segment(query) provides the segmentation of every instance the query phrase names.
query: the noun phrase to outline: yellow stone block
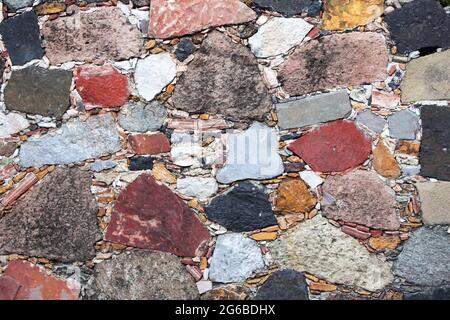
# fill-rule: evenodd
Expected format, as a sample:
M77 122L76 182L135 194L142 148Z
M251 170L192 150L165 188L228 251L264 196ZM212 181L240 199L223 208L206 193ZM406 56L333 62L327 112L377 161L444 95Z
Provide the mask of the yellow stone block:
M324 9L322 29L331 30L343 30L365 25L373 21L384 13L384 0L324 0Z

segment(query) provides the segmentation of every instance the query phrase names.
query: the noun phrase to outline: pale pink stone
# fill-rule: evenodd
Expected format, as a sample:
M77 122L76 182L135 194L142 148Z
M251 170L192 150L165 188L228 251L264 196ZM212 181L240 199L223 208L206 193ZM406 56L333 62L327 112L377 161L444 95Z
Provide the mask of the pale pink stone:
M399 105L400 103L400 95L393 93L395 92L390 92L377 90L373 90L372 93L372 105L385 108L393 108Z
M174 1L160 0L151 0L150 12L149 35L159 38L168 38L190 34L212 27L244 23L256 19L256 13L239 0L178 0Z
M218 130L225 129L230 127L224 119L211 119L207 120L185 119L169 119L167 127L172 129L187 130L193 131L196 130L201 131L214 130Z

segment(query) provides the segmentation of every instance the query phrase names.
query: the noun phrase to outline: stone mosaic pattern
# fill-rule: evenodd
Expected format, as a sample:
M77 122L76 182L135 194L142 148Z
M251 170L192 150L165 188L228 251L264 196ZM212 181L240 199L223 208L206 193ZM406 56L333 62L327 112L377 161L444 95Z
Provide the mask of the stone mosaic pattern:
M122 0L55 1L4 0L0 5L0 179L0 300L161 300L176 299L229 300L450 299L450 105L450 69L449 48L450 8L447 1L429 0L253 0L200 1Z

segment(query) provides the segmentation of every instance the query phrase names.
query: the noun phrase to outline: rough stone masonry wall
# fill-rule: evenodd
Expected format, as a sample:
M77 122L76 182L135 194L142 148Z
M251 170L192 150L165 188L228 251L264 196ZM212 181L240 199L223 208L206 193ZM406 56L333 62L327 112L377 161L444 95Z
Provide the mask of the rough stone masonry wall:
M106 2L99 0L3 0L1 21L0 176L0 299L450 299L450 49L450 13L448 1L424 0L202 0L114 0Z

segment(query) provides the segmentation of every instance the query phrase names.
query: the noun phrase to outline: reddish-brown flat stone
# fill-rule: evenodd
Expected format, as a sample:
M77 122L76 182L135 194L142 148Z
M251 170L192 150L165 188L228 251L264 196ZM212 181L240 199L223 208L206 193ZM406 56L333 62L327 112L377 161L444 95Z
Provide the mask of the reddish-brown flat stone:
M373 172L361 170L356 170L341 176L337 175L328 177L323 186L322 210L323 215L330 219L342 221L349 226L343 227L343 231L357 237L363 236L367 236L369 230L360 226L365 226L371 228L387 230L398 230L400 223L396 211L396 205L395 192L390 188ZM361 225L354 228L348 228L356 224Z
M170 151L170 143L166 136L162 133L158 133L154 134L136 134L128 136L128 142L131 149L134 153L141 155L151 155L163 153L166 153Z
M322 126L307 133L289 145L290 149L304 160L314 171L325 172L340 172L357 166L363 163L369 157L371 150L371 139L352 122L343 120L333 122Z
M386 71L388 59L385 39L381 34L370 32L353 32L342 34L335 34L311 41L300 47L294 52L280 68L279 75L285 90L292 95L302 95L316 91L361 84L384 80L386 76Z
M110 65L106 65L102 66L83 66L76 68L75 73L76 89L82 98L87 110L99 107L121 107L128 99L129 94L128 87L128 80L127 76L123 75Z
M80 292L80 288L78 284L74 282L73 283L48 275L39 267L33 265L27 261L15 260L9 263L5 271L0 278L0 299L11 300L77 300Z
M173 253L180 256L195 256L195 251L203 241L210 239L209 232L196 217L193 211L167 187L156 182L152 175L142 174L124 190L120 194L114 207L110 222L105 235L105 240L140 248L149 249Z
M159 38L167 38L194 33L211 27L234 24L239 24L256 19L256 13L239 0L224 0L220 1L214 0L179 0L175 1L159 0L151 0L150 13L149 35Z

